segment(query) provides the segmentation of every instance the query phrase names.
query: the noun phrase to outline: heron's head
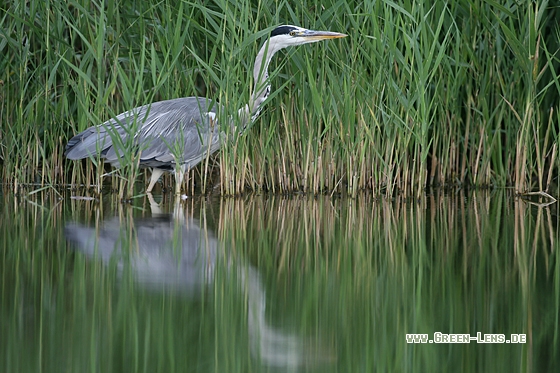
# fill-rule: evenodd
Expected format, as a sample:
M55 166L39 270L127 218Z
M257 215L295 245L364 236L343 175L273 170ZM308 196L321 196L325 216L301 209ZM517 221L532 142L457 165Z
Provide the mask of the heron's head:
M290 25L282 25L273 30L270 35L270 43L276 44L278 49L281 49L289 46L293 46L316 42L324 40L347 37L347 34L325 31L318 31L310 30L296 26Z

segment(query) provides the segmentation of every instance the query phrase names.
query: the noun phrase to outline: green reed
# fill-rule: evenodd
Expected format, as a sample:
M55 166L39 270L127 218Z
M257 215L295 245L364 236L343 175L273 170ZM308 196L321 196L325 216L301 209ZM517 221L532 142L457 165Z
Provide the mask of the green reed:
M560 89L559 69L560 31L556 23L558 9L545 1L532 2L458 1L438 2L410 1L313 1L293 6L287 1L248 2L231 0L166 2L102 1L75 0L67 2L4 2L0 15L0 171L5 186L16 189L23 184L100 186L107 171L101 160L70 162L63 158L63 149L70 136L129 109L155 101L186 96L212 97L225 107L225 115L232 115L251 97L253 60L269 29L283 23L348 33L348 38L294 48L278 54L270 65L273 93L259 119L243 137L231 132L219 156L209 156L190 175L184 186L189 192L215 190L231 195L250 191L327 193L342 192L355 195L363 189L386 195L416 195L428 186L514 186L518 193L535 190L558 192L559 97ZM139 172L134 144L122 144L122 169L116 172L120 193L130 195ZM167 176L164 184L173 185Z

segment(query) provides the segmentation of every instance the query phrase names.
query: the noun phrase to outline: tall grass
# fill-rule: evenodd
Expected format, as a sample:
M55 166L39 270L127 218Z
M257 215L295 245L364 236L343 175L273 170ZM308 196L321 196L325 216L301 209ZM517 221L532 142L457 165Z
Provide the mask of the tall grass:
M261 117L245 136L233 135L217 157L210 157L192 172L184 186L189 190L218 190L227 195L252 191L356 194L369 189L377 195L417 195L429 186L513 186L518 193L537 189L558 194L560 106L560 29L557 22L558 8L547 1L499 2L488 0L433 2L417 1L308 1L294 6L286 1L249 2L245 1L115 2L72 0L67 2L5 1L0 14L0 167L4 185L17 190L23 184L101 186L104 170L101 160L68 163L63 156L64 145L73 134L139 105L184 96L207 96L219 101L230 115L248 101L253 82L250 73L257 50L271 27L284 23L348 33L348 38L289 50L274 59L271 68L273 92ZM123 144L123 169L114 173L114 187L130 195L138 175L137 160L127 144Z

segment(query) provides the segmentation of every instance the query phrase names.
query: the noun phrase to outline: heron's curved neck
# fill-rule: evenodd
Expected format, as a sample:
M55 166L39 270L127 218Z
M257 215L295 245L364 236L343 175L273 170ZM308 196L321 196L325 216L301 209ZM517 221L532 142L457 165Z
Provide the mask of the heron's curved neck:
M274 54L284 47L280 45L280 44L269 38L264 44L259 51L255 60L253 75L255 85L248 105L239 110L239 114L243 119L243 127L247 126L259 113L262 105L270 93L270 85L268 81L268 66Z

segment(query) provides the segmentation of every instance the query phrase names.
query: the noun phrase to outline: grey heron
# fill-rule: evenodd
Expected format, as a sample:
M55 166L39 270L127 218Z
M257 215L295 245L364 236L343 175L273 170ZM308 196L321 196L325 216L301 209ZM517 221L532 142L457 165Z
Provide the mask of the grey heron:
M222 112L212 100L192 96L156 102L135 108L125 112L99 125L91 127L69 139L65 151L65 156L72 160L100 157L115 167L121 167L123 153L126 149L123 144L132 144L140 166L152 168L151 180L146 191L150 193L155 184L164 172L175 172L176 193L179 194L184 174L203 160L206 156L219 150L224 136L217 115ZM238 119L227 118L228 125L241 127L241 131L258 116L261 106L271 92L268 77L268 66L274 54L283 48L316 42L323 40L346 37L345 34L326 31L315 31L291 25L283 25L274 29L267 40L260 49L255 60L253 74L255 84L248 104L238 110Z

